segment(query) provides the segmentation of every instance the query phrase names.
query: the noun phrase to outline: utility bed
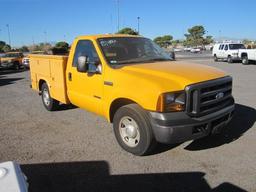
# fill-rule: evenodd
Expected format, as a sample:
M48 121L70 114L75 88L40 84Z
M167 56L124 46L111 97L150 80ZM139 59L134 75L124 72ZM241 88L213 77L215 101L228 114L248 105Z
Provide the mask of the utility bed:
M69 102L67 95L66 86L66 69L68 57L68 56L45 55L43 55L31 54L30 56L29 54L30 60L31 84L33 89L40 91L40 86L43 81L44 80L47 84L49 86L51 97L63 103L68 104Z

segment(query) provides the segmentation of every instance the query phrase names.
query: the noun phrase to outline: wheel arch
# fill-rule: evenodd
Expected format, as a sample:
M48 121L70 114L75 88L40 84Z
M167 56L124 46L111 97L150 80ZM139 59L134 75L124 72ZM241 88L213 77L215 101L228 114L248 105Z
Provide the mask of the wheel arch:
M248 57L248 54L244 52L242 53L241 54L242 59L244 57Z
M109 111L109 120L112 124L114 116L116 112L119 108L129 104L135 103L133 104L139 104L135 101L127 98L115 98L117 99L113 100L110 106Z

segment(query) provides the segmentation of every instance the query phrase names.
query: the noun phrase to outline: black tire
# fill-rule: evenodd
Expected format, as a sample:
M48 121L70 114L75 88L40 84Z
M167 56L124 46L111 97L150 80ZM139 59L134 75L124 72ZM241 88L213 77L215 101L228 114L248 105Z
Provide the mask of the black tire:
M216 55L214 55L214 61L217 62L218 62L218 59Z
M49 89L47 84L45 83L43 83L41 87L41 93L42 91L41 97L42 95L42 101L45 108L49 111L54 111L58 109L59 105L59 101L55 100L56 99L51 98ZM46 95L48 92L48 98L46 102Z
M228 56L227 61L229 63L233 63L232 57L230 56Z
M242 59L242 64L245 65L249 64L249 61L247 56L243 56Z
M15 61L13 64L13 67L11 67L15 70L19 70L20 68L19 62Z
M136 104L129 104L118 109L114 116L113 122L113 126L116 139L120 146L126 151L135 155L140 156L146 155L150 153L154 148L156 145L156 141L154 137L153 133L148 114L139 106ZM121 134L122 125L122 122L121 124L123 118L129 118L136 122L137 126L137 129L136 129L139 133L139 140L136 145L137 146L129 146L128 142L125 142L124 139ZM134 138L132 138L127 136L127 140L132 139ZM127 129L124 131L127 132Z

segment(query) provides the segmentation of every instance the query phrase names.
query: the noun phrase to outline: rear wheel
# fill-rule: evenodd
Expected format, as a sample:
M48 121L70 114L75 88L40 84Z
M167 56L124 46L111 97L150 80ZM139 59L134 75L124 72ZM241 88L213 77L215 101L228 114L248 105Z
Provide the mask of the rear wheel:
M218 62L218 59L216 55L214 55L214 61L217 62Z
M43 83L41 88L42 94L42 101L44 105L45 108L49 111L53 111L57 110L59 106L59 102L56 100L52 98L51 98L48 86L46 83Z
M148 115L141 107L136 104L129 104L118 109L114 116L113 123L114 131L116 139L120 146L126 151L139 156L145 155L151 152L155 146L156 142L154 138L152 128L149 119Z
M227 61L229 63L233 63L233 60L231 56L228 56Z
M247 65L249 63L248 58L247 56L243 56L242 59L242 64Z

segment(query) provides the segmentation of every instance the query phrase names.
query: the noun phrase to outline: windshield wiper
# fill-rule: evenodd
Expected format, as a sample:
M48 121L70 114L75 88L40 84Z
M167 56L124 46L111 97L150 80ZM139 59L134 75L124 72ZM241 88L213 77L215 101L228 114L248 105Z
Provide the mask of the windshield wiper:
M121 61L116 64L118 65L126 64L141 63L146 63L158 61L172 61L171 59L163 58L153 58L151 59L146 59L148 60L142 59L134 59Z
M147 60L147 62L154 61L172 61L172 59L162 58L155 58Z

